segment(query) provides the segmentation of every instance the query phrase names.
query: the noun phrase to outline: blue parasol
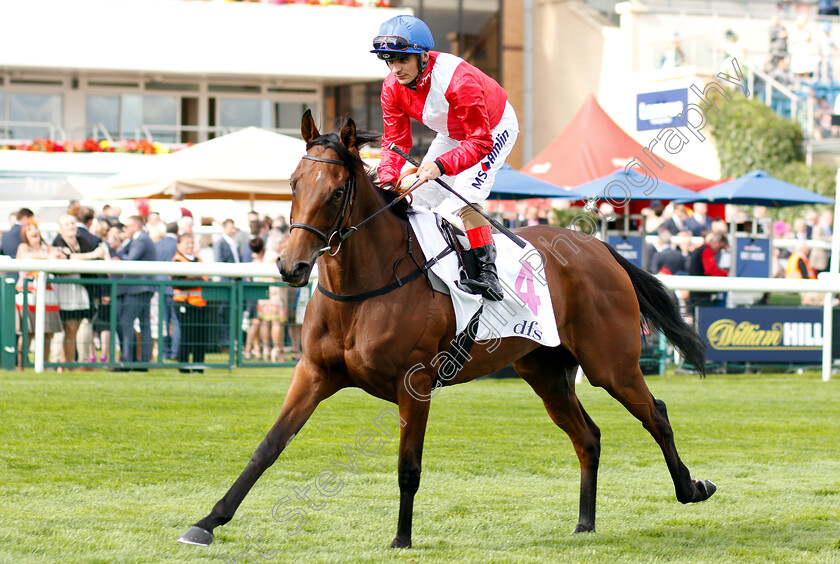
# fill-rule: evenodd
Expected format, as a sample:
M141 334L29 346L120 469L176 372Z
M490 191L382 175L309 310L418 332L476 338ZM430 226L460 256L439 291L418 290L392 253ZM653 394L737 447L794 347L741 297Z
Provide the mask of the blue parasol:
M680 199L680 203L699 202L750 205L757 205L779 207L809 204L833 204L834 200L830 198L775 178L762 170L755 170L737 178L692 194L690 198Z
M645 176L632 169L626 173L624 169L619 169L608 175L572 188L571 192L576 193L580 199L606 199L608 195L613 201L622 201L628 198L632 200L678 200L693 198L697 193L684 188Z
M489 197L497 199L557 198L579 199L578 195L572 191L538 179L515 170L509 164L504 164L496 175L494 184Z

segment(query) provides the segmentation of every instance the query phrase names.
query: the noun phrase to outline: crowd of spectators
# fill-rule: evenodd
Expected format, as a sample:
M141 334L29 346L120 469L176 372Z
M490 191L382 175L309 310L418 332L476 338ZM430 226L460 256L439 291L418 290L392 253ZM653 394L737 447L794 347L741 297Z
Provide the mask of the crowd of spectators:
M840 116L831 118L840 113L840 86L835 79L833 62L840 52L832 37L832 20L814 22L808 13L800 13L791 29L787 28L778 16L773 18L769 30L769 56L764 67L767 74L777 82L790 89L813 106L813 122L811 128L814 138L836 137L839 132ZM780 96L774 96L771 104L778 113L785 115L788 102Z
M770 19L766 44L748 43L741 39L736 29L726 29L719 41L721 71L731 72L733 58L765 73L776 82L794 93L805 108L812 108L812 121L808 121L811 111L797 113L809 135L818 139L840 136L840 82L835 78L833 62L840 54L840 49L831 35L836 18L830 18L838 12L837 0L821 0L817 2L779 2L779 12ZM659 58L659 68L666 69L691 64L682 45L683 39L676 30ZM791 100L780 92L773 90L768 104L779 114L787 118L793 117ZM753 91L762 101L766 95L763 77L756 75Z
M45 360L61 363L85 363L88 370L94 362L108 363L113 350L119 353L109 364L116 370L146 370L146 366L130 364L157 361L178 361L182 371L201 371L208 352L229 352L239 346L244 358L278 362L300 359L300 327L310 290L288 287L274 283L268 287L267 298L246 303L244 319L237 319L233 325L242 331L231 336L232 299L203 299L203 285L190 286L191 278L172 278L172 284L150 284L150 280L169 281L170 276L64 274L51 276L44 296L35 295L35 271L19 276L16 300L18 344L18 366L22 367L22 351L29 351L34 328L35 303L43 299L47 313L45 331L48 343L55 337L51 357L48 345ZM13 258L36 259L210 262L274 262L282 252L290 228L284 216L273 219L253 211L248 214L248 230L240 230L231 218L217 224L210 218L200 218L203 226L221 226L221 234L195 234L195 219L189 210L181 207L175 217L164 217L153 211L121 218L123 210L107 204L98 212L73 202L59 220L57 232L44 235L36 221L37 213L23 207L9 218L10 227L0 240L0 254ZM120 279L115 294L116 304L112 304L111 286L103 278ZM24 317L29 343L22 343ZM8 272L8 276L18 279L18 272ZM62 365L60 371L72 369Z
M723 218L709 218L707 204L697 202L690 207L682 204L664 206L659 202L653 202L642 211L647 233L656 234L656 242L647 245L647 269L654 274L709 276L727 276L731 258L728 241L731 222L737 223L736 229L763 235L771 235L776 239L788 239L796 241L784 246L774 246L771 250L771 277L816 278L819 272L828 271L830 251L826 249L831 240L833 225L833 211L807 209L791 223L781 220L774 221L767 216L767 208L756 205L750 212L733 207L729 223ZM694 307L724 305L725 296L719 293L677 292L678 298L689 315ZM804 294L801 302L806 305L821 305L822 296Z
M230 335L231 300L202 298L203 279L176 278L160 287L148 283L153 279L168 281L169 276L109 275L121 279L116 291L116 312L112 312L110 285L90 279L105 275L59 275L47 284L44 297L35 295L35 272L22 273L16 285L17 332L21 337L24 317L30 342L33 334L35 303L43 299L46 311L46 338L56 337L51 360L62 363L85 363L108 362L111 351L119 351L117 370L135 369L125 363L147 363L153 360L177 361L182 371L202 370L208 352L228 352L238 346L244 359L277 362L300 359L300 324L311 293L309 287L298 289L271 283L264 296L244 303L244 319L236 319L237 334ZM73 203L59 220L56 234L42 234L33 211L24 207L10 217L10 229L0 238L0 253L14 258L31 259L175 261L186 262L275 262L284 248L290 226L283 216L272 219L250 211L247 230L240 230L231 218L216 224L222 231L216 235L194 233L195 219L190 211L181 207L176 217L163 218L153 211L128 216L121 222L122 210L106 204L100 212ZM655 201L641 211L646 232L657 236L646 248L646 266L651 273L682 275L725 276L731 262L727 241L731 226L723 218L711 217L706 203L666 205ZM809 279L828 269L833 222L833 212L808 209L790 223L768 219L766 207L757 206L750 211L733 207L727 210L727 221L739 224L737 228L792 241L789 245L772 247L771 276ZM696 305L723 305L723 296L714 293L677 292L679 300L689 314ZM522 203L515 219L507 221L511 227L546 224L548 220L539 207ZM805 295L802 303L820 304L821 297ZM214 225L213 219L201 218L201 225ZM18 343L19 351L29 350L29 343ZM16 271L7 276L18 278Z

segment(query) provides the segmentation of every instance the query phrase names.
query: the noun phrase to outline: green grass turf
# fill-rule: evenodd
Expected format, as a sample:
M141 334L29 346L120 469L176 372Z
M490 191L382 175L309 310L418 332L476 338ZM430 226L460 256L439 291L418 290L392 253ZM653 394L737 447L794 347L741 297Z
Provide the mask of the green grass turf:
M219 562L250 550L245 537L257 538L266 558L249 551L256 562L840 562L840 382L821 383L818 374L648 378L653 394L666 402L681 456L695 477L715 480L719 491L705 503L684 505L676 501L671 481L658 447L638 422L602 390L583 384L577 387L580 400L603 432L596 533L571 535L578 518L579 466L567 436L550 422L539 400L521 380L486 380L446 389L433 402L424 455L424 470L415 508L412 550L389 550L397 520L396 438L385 438L382 451L368 458L357 453L358 475L339 470L343 488L329 499L309 489L314 502L325 504L294 537L286 532L296 521L281 523L272 519L272 506L295 487L303 488L334 459L347 460L345 449L387 404L356 390L345 390L322 404L304 429L251 491L232 522L216 530L217 540L210 548L182 545L174 540L209 510L231 485L276 417L289 381L290 370L251 369L184 376L173 371L143 373L0 373L0 390L3 395L0 466L0 562Z

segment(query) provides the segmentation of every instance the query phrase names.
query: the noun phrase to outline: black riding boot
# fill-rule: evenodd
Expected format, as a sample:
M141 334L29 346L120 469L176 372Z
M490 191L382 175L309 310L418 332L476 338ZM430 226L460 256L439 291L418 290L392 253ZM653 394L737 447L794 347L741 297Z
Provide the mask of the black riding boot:
M495 243L491 243L466 251L472 254L476 261L478 269L478 275L476 279L467 279L461 280L460 285L468 292L481 295L485 298L492 301L501 301L503 297L503 290L499 280L495 263L496 257L497 256Z

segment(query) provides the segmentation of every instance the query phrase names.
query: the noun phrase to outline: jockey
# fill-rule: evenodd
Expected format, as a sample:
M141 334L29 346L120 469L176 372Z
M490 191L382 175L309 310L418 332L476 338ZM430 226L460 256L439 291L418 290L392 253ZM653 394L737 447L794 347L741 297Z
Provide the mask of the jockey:
M437 132L418 170L417 178L428 181L441 177L459 194L478 207L488 196L496 175L513 147L518 134L517 118L504 89L494 80L456 55L432 51L434 41L428 26L415 16L400 15L384 22L373 42L373 53L386 62L390 71L383 84L381 98L384 126L381 159L378 172L383 189L391 189L398 178L403 164L400 155L387 148L391 142L407 153L412 145L410 118L416 120ZM413 204L431 209L441 206L441 211L456 212L461 218L479 269L478 277L460 282L466 290L494 301L501 300L503 293L495 265L496 251L489 222L473 209L452 198L443 206L450 193L436 183L430 182L413 191Z

